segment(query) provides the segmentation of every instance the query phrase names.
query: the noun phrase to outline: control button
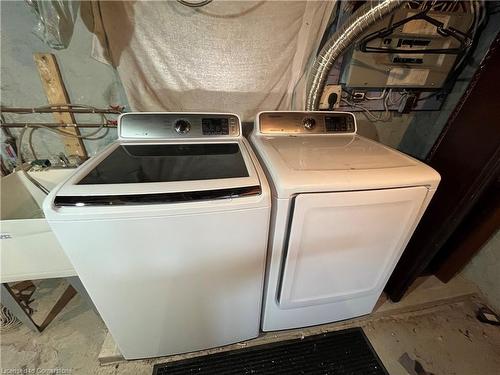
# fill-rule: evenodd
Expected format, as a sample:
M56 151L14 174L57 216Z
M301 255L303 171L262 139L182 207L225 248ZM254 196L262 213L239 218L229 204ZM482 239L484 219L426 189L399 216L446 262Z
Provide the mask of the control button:
M174 127L175 131L179 134L185 134L189 132L191 127L191 125L188 121L184 120L181 119L181 120L176 121Z
M311 130L315 127L316 123L315 119L311 118L305 118L303 121L303 125L305 129L310 130Z

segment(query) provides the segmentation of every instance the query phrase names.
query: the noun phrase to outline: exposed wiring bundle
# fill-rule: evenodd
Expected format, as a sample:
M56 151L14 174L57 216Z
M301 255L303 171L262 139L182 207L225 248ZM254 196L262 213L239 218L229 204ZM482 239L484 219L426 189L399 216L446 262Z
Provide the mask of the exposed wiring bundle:
M90 140L96 140L104 138L107 134L110 128L105 126L109 123L109 121L105 114L100 112L94 107L84 105L66 104L61 104L59 105L55 105L44 107L36 107L37 109L44 108L55 108L59 109L65 107L71 107L86 108L95 111L90 113L95 113L101 116L102 121L99 127L94 131L89 134L84 135L80 135L56 128L44 125L39 123L35 124L36 128L31 130L29 138L29 146L35 158L36 158L32 141L32 136L37 127L47 130L56 134L68 137ZM17 138L18 166L22 165L23 161L22 152L22 143L25 132L28 128L27 124L21 131ZM97 135L102 129L106 129L104 133Z
M488 15L487 5L481 0L451 2L439 1L414 1L405 3L407 18L400 18L405 14L405 10L400 10L393 16L394 22L387 25L380 21L380 30L364 36L362 34L366 27L358 33L351 30L351 25L358 25L367 20L361 19L366 12L355 11L348 20L341 23L336 32L323 47L316 60L315 65L318 69L313 69L310 77L306 107L313 110L320 96L325 94L322 88L325 82L328 68L350 48L354 48L358 56L362 52L370 54L362 48L368 37L385 42L377 51L372 51L370 56L356 59L358 65L365 64L362 69L357 66L355 71L358 75L369 74L368 70L372 65L372 55L377 52L386 54L380 59L381 68L369 83L352 77L346 61L343 68L337 67L332 76L336 80L329 80L329 85L341 85L342 95L336 106L344 110L361 111L371 121L390 121L390 112L407 113L414 110L438 110L466 65L473 61L470 57ZM421 56L415 62L402 60L410 60L415 52L443 57L447 54L457 55L455 59L448 63L449 74L443 78L437 72L434 78L421 77L425 82L414 82L419 72L432 72L435 56L425 60ZM435 39L435 35L460 41L461 48L457 47L447 49L438 43L433 47L428 46L420 47L418 38ZM413 39L410 33L411 28L403 32L403 26L410 22L419 22L428 26L422 36L413 30ZM374 2L369 5L364 4L373 11L374 6L383 6L385 16L398 8L394 3ZM457 16L466 21L468 26L458 31L456 24ZM382 10L370 19L370 25L377 25L382 16ZM405 68L408 82L398 82L404 78L388 79L394 67L394 77L405 77ZM349 34L350 40L356 38L349 46L345 45L344 33ZM387 86L379 75L382 70L387 73ZM390 51L411 55L402 57L391 55ZM408 42L402 46L391 42L395 40ZM321 96L322 104L326 101ZM336 101L328 99L328 103ZM440 14L446 11L446 16ZM328 108L333 111L333 105Z
M28 140L29 148L33 158L37 160L37 154L33 145L33 134L39 129L43 129L57 135L85 140L98 140L107 136L110 127L116 127L116 120L110 120L105 114L119 114L123 112L124 107L118 106L112 106L107 109L102 109L87 105L67 103L55 104L30 108L10 107L1 107L2 112L21 114L51 113L58 112L67 112L85 114L95 114L100 116L101 120L100 124L91 124L91 127L96 129L87 134L82 135L61 129L62 128L80 127L76 124L58 124L34 122L32 123L18 123L6 124L3 118L0 124L2 128L17 127L21 129L16 139L15 145L17 156L16 164L18 168L24 171L26 167L23 156L22 149L24 137L27 130L30 129ZM41 190L45 192L46 188L40 187ZM31 180L30 176L27 173L27 177ZM82 127L86 126L82 123Z
M341 101L342 102L351 107L361 109L368 120L375 122L381 121L382 122L386 122L391 120L391 115L389 110L389 106L397 105L401 103L409 93L405 91L396 99L393 99L393 93L392 89L386 90L385 88L380 95L371 97L364 94L364 100L382 100L384 108L384 111L378 115L374 114L373 111L363 106L361 102L356 102L352 101L349 97L354 95L347 91L343 91Z
M318 55L312 68L308 78L306 104L306 110L318 110L321 95L324 89L329 72L331 68L337 60L363 33L366 29L405 3L403 1L395 0L368 1L356 11L352 15L332 36L325 44Z

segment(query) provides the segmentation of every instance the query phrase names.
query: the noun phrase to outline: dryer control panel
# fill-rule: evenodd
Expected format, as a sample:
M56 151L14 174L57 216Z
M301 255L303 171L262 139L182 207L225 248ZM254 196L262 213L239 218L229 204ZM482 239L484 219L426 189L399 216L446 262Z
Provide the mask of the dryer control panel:
M300 112L296 111L286 112L277 111L273 112L263 112L259 114L258 121L259 130L263 134L352 134L356 133L356 124L354 114L345 112L330 112L322 111Z
M239 117L233 114L205 113L134 112L130 112L120 116L118 124L119 132L119 137L123 139L166 139L212 137L238 137L241 133L241 127Z

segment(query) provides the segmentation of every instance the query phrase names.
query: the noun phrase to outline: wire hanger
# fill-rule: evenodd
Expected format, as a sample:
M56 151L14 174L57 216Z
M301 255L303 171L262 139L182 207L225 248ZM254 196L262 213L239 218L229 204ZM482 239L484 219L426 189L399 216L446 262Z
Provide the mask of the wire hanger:
M463 52L471 46L472 42L471 38L463 32L452 27L445 27L443 22L440 21L427 15L427 11L424 11L392 24L389 28L381 29L373 33L369 34L360 41L360 49L362 52L379 53L387 53L412 54L416 53L431 54L459 54ZM423 20L435 26L436 26L438 34L444 37L451 37L460 42L460 46L455 48L439 49L415 49L393 48L374 47L368 46L368 43L376 39L381 39L389 36L398 28L413 20Z

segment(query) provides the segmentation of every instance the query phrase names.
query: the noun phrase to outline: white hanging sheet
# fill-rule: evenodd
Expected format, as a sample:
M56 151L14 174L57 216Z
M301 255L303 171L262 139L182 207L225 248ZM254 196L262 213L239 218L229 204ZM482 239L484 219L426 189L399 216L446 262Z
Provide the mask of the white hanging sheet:
M334 8L335 1L226 1L216 0L206 6L198 8L189 8L175 1L144 1L128 2L114 1L100 2L94 5L95 31L101 42L107 44L105 50L95 43L93 50L94 56L102 60L108 58L117 67L132 109L140 111L207 111L234 112L242 116L243 120L252 121L257 111L280 109L304 109L306 76Z

